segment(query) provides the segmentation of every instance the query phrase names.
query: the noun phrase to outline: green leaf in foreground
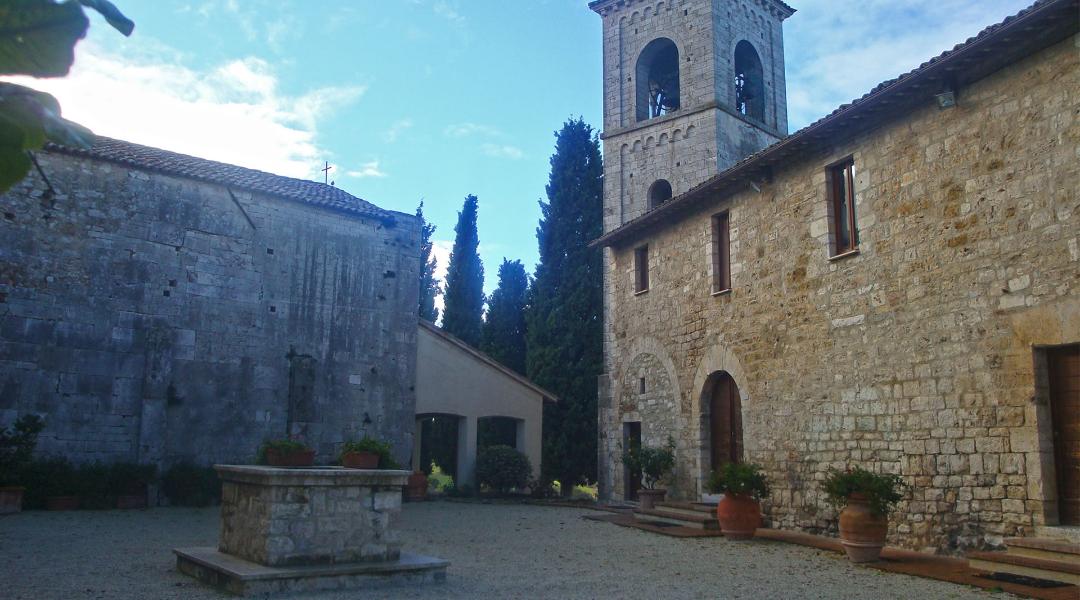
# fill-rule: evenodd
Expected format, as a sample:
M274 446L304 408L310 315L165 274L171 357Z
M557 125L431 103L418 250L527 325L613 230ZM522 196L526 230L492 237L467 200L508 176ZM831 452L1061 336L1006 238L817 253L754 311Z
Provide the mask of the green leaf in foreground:
M22 86L0 81L0 192L5 191L24 177L32 166L27 151L39 149L48 141L72 147L87 148L93 144L94 136L91 131L80 125L62 118L59 104L53 96Z
M89 23L80 5L74 2L56 3L50 0L7 0L0 5L0 75L28 75L36 77L57 77L66 75L74 61L74 45L85 36Z
M116 6L107 0L78 0L82 5L95 10L101 14L109 24L126 36L130 36L133 31L135 23L122 14Z

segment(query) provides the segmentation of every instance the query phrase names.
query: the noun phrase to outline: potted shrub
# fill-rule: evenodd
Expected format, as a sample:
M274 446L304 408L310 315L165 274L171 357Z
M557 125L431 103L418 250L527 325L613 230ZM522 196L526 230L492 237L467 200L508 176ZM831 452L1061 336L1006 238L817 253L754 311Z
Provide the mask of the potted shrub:
M769 496L770 490L765 477L758 465L747 463L727 463L718 471L712 473L707 484L710 493L723 493L717 505L717 517L723 534L730 539L735 540L751 539L761 522L760 501Z
M147 489L149 484L153 482L156 474L156 466L122 462L110 465L109 478L109 487L116 498L116 508L125 509L146 508L148 504Z
M9 428L0 429L0 514L14 513L21 511L25 488L19 484L22 471L30 461L38 436L44 425L42 419L36 415L23 415Z
M485 486L504 495L513 489L524 489L528 484L532 474L532 467L528 458L525 454L507 445L492 445L481 449L477 455L476 472L477 483L481 486Z
M839 519L839 531L842 544L850 560L856 563L877 561L884 546L888 528L888 514L902 498L902 494L906 486L899 476L891 474L876 474L857 467L842 471L830 469L823 484L829 502L842 510Z
M29 509L66 510L74 510L79 508L79 483L75 467L67 459L58 457L31 461L24 469L21 480L25 487L24 506Z
M76 489L78 496L79 507L85 509L112 509L115 505L115 494L110 482L110 466L100 462L81 464L75 469Z
M188 462L182 462L172 466L163 473L161 484L163 494L171 505L202 507L218 503L222 494L222 485L215 470L211 467L198 466Z
M667 446L659 448L648 447L632 448L625 451L623 457L624 462L631 472L641 472L643 489L638 491L640 508L644 510L652 510L657 502L663 501L666 494L666 489L657 489L657 484L674 468L674 452L675 444L673 438L669 435Z
M314 463L315 451L304 444L294 440L284 439L266 441L260 448L258 463L276 467L311 467Z
M343 445L341 453L341 463L345 468L368 469L399 469L398 463L394 460L389 443L365 435L361 440L353 442L347 442Z

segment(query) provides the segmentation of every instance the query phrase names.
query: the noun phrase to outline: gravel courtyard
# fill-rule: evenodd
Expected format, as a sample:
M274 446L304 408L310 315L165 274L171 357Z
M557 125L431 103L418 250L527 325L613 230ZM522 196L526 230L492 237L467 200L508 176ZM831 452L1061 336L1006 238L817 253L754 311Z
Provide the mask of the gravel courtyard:
M446 584L381 591L376 597L410 598L907 598L925 600L941 598L1006 598L1011 596L852 566L839 555L797 546L761 541L738 543L719 538L675 539L579 518L589 511L567 508L432 502L404 505L403 524L405 549L451 559ZM171 547L216 544L218 510L167 508L145 511L32 512L0 518L0 597L15 600L118 598L143 599L171 598L195 599L228 597L175 572ZM297 597L334 599L358 596L335 592Z

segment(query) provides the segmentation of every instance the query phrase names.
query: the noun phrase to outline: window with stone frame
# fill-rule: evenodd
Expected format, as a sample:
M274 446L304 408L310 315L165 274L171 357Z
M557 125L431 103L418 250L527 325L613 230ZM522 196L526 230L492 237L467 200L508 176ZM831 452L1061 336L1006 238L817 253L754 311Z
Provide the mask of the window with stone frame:
M713 281L712 290L714 294L730 291L731 287L730 258L730 234L729 213L725 212L712 216L712 239Z
M831 256L836 256L855 251L858 247L859 239L855 207L854 182L854 159L849 157L828 167L826 179L828 189Z
M765 100L763 67L757 52L749 41L743 40L737 44L734 55L734 68L735 106L737 111L741 114L759 121L765 121Z
M648 246L644 245L635 249L634 256L635 282L635 293L643 293L649 290L649 261Z

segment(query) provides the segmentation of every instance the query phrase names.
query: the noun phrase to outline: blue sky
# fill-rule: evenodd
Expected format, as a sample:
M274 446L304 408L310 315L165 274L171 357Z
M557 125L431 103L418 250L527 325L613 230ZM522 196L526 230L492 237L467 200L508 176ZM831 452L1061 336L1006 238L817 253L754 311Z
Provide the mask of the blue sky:
M582 0L114 0L137 24L129 40L94 18L89 37L78 47L76 66L69 78L31 83L60 97L66 115L102 134L287 175L322 180L319 169L329 160L336 185L383 207L412 212L422 197L428 219L437 225L438 254L444 269L457 214L466 193L479 196L480 251L487 272L486 291L492 291L501 258L521 259L531 272L537 258L535 232L556 130L570 116L580 116L596 127L601 123L601 22ZM906 71L1029 4L1026 0L789 0L798 11L785 25L790 130L797 130L885 80Z

